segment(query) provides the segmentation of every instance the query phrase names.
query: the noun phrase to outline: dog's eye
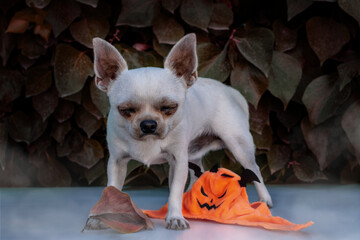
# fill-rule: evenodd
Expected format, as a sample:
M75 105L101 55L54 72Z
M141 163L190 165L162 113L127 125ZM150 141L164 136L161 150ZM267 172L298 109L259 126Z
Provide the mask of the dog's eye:
M165 115L169 115L167 116L174 114L176 111L178 106L177 104L173 104L175 105L164 106L163 105L160 109L161 113L162 111Z
M122 116L127 117L131 117L132 114L136 113L137 110L134 108L119 108L119 111Z

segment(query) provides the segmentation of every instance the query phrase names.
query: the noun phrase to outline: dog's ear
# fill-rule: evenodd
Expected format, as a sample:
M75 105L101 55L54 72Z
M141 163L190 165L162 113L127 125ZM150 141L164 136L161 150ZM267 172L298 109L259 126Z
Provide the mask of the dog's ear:
M184 79L187 87L190 87L196 81L197 77L197 69L198 61L196 51L196 35L193 33L186 35L176 43L174 47L172 48L165 61L164 67L170 70L177 76Z
M109 43L104 40L100 38L93 38L94 58L94 70L96 75L95 80L96 85L101 91L107 92L110 85L120 74L122 72L128 68L126 62L116 48Z

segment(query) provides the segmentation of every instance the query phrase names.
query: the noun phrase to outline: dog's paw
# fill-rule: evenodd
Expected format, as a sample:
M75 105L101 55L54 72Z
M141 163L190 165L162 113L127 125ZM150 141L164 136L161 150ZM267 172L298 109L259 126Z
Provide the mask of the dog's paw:
M270 196L266 197L263 197L258 200L261 202L262 202L266 203L269 208L272 208L273 206L272 200Z
M182 217L174 217L172 218L167 218L166 221L166 227L167 229L176 230L182 230L190 228L189 222L185 219Z
M101 221L97 219L92 218L88 218L88 219L84 228L83 231L86 230L101 230L108 229L109 227Z

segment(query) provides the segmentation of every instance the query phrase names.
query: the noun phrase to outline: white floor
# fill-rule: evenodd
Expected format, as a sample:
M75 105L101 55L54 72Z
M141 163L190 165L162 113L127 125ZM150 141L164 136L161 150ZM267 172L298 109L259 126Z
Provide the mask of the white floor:
M274 216L280 216L296 223L304 223L310 220L314 221L314 225L299 232L290 232L270 231L257 228L220 224L207 221L196 221L190 220L191 229L183 231L174 231L165 229L165 223L161 220L154 220L155 229L151 231L142 231L132 234L120 234L113 230L91 231L81 232L90 210L100 197L102 188L39 188L17 189L0 189L0 240L41 240L64 239L69 240L84 239L88 240L99 239L103 240L112 239L134 239L139 240L144 239L148 240L157 239L183 239L187 240L196 239L236 240L265 239L291 239L334 239L338 240L353 239L360 240L360 185L282 185L280 186L268 186L275 206L271 211ZM127 190L133 200L141 209L158 209L167 202L168 189L145 189L143 190ZM247 190L251 201L256 201L256 190L250 185Z

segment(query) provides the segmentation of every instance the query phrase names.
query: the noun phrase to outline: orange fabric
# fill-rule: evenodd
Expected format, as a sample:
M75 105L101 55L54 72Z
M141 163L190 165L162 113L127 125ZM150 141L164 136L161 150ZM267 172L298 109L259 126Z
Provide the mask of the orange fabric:
M231 224L235 224L247 226L255 226L262 227L266 229L274 230L297 231L313 224L311 221L305 224L294 224L280 217L272 216L270 211L266 204L261 202L257 202L250 204L248 198L245 187L241 187L238 181L242 178L228 169L219 168L216 173L208 171L202 174L198 180L194 184L190 190L183 195L183 205L182 212L185 218L196 219L202 219L211 220L222 223ZM168 203L159 210L143 210L149 217L165 219L168 209Z

